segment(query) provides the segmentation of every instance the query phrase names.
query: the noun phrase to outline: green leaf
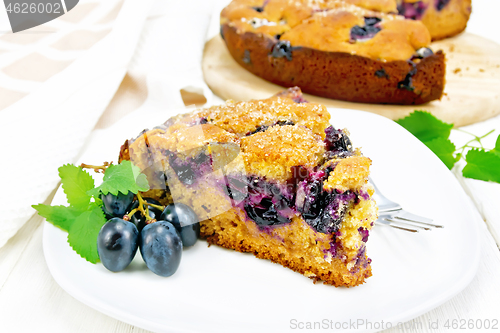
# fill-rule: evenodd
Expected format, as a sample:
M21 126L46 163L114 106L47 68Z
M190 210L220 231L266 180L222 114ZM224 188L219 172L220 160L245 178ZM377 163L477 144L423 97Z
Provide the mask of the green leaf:
M102 200L98 197L94 198L94 200L95 204L102 207L103 205L103 204Z
M454 156L453 155L456 149L455 145L448 139L442 138L437 138L432 140L424 142L424 144L438 156L441 160L448 168L448 169L452 169L456 162L460 159L460 155Z
M66 231L69 230L73 222L73 221L83 212L79 210L72 207L60 206L53 206L42 204L32 205L33 208L37 210L38 214L43 217L49 222L58 227Z
M500 135L499 135L496 141L495 148L490 151L500 157Z
M71 164L66 164L59 168L59 174L64 192L70 205L79 210L86 210L90 202L91 195L87 194L88 191L94 188L94 181L91 175L89 174L81 168Z
M126 160L117 165L112 165L106 169L102 184L98 187L87 192L87 193L96 197L101 193L105 194L111 193L114 195L118 195L118 191L126 195L129 191L136 194L140 191L145 191L149 190L149 187L146 176L142 174L140 168L134 165L129 161Z
M68 238L68 242L73 249L83 258L90 262L95 264L99 261L99 257L97 249L97 237L102 226L106 223L106 219L104 213L100 207L94 204L91 204L91 210L86 211L77 217L69 229Z
M406 117L395 121L402 126L423 142L432 140L438 138L443 138L447 139L449 136L454 124L449 124L442 121L438 119L428 112L424 111L420 111L416 110Z
M486 181L491 181L495 182L500 183L500 157L495 153L491 151L487 151L480 149L472 149L467 153L466 158L467 163L462 172L464 177L476 179Z

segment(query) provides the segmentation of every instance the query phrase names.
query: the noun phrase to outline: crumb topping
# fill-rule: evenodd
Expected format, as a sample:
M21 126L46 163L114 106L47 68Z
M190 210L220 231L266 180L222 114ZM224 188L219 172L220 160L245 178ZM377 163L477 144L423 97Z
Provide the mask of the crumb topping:
M328 161L336 167L330 173L327 180L324 183L324 189L329 190L336 189L342 192L349 190L354 191L359 191L367 182L369 174L369 168L371 164L371 160L369 158L362 156L354 156L344 159L339 159Z
M185 127L178 130L173 133L167 134L160 134L159 137L164 139L163 148L173 152L180 152L192 150L213 142L220 143L230 143L228 142L237 143L239 140L235 135L224 130L216 126L209 124L205 124L201 125L197 125L189 127Z
M196 112L197 117L204 117L212 124L241 137L253 132L261 126L271 126L281 121L291 121L295 124L310 128L319 137L324 138L324 129L329 126L330 115L325 107L319 104L313 103L296 103L291 98L275 96L271 98L263 100L254 100L246 102L237 102L227 101L225 105L212 107L200 110Z
M303 127L286 125L288 126L274 126L265 131L241 139L241 149L243 153L246 172L270 179L285 181L292 176L292 172L291 168L294 166L303 166L311 169L318 165L324 152L324 143L316 139L315 135L308 129Z

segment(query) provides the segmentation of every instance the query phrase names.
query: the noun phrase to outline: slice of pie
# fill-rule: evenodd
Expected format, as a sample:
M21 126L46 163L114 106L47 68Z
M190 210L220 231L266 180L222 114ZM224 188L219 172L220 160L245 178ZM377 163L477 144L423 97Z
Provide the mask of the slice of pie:
M128 159L141 168L147 176L152 189L143 195L158 200L164 204L175 202L183 203L194 209L200 219L201 235L207 242L238 251L254 253L256 257L271 260L313 279L337 286L357 286L371 275L371 268L365 245L377 214L376 204L371 198L373 190L367 183L371 160L353 148L346 129L337 129L330 125L330 116L325 106L305 102L298 88L292 88L269 99L244 102L228 101L225 105L202 109L172 118L159 127L143 132L135 139L124 142L119 159Z

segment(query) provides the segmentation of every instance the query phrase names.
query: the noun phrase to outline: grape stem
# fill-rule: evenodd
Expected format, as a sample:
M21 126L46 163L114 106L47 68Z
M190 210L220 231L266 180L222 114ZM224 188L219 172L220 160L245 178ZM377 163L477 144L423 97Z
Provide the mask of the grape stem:
M165 206L158 205L146 202L143 203L154 208L156 208L162 211L165 209Z
M162 206L150 203L144 200L140 194L140 192L137 193L137 198L139 202L139 203L138 207L134 209L128 214L123 217L124 220L129 221L136 212L140 211L142 215L146 217L146 224L148 224L156 222L156 219L151 218L149 214L149 210L148 206L150 206L158 209L162 211L165 209L165 206Z
M104 173L107 168L112 165L113 162L112 161L110 162L104 162L103 165L99 166L97 166L83 163L79 166L83 169L92 169L97 173Z
M130 221L131 217L138 211L140 210L137 208L136 208L134 209L128 214L126 214L123 218L124 220L129 221Z
M144 200L140 194L140 192L137 193L137 198L139 202L139 204L138 208L146 219L146 224L148 224L156 222L156 219L152 218L151 217L149 214L149 209L148 207L149 203L148 203ZM146 207L145 209L143 208Z

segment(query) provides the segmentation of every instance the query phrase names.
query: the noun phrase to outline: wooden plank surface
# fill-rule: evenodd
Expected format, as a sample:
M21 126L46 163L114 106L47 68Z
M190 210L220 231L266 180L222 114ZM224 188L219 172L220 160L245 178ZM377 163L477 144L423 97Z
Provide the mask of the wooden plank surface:
M416 109L427 110L446 122L454 123L457 127L474 123L488 119L500 113L500 45L478 36L469 33L465 33L456 37L433 43L432 47L435 51L441 49L446 53L447 61L445 94L441 100L415 106L365 104L348 102L329 99L306 94L306 99L312 102L316 102L331 107L369 111L393 119L402 118ZM221 37L216 36L206 43L202 64L205 80L213 92L224 99L245 100L266 98L284 89L258 77L239 66L229 53Z

